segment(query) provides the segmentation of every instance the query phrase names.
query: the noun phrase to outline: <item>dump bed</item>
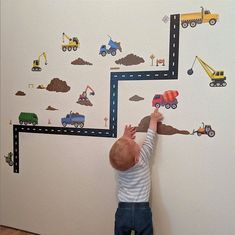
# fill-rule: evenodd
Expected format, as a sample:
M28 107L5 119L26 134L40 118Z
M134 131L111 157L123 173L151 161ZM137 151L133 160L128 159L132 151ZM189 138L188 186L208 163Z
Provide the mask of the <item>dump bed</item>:
M181 14L181 21L186 21L200 19L202 18L202 13L201 12L197 12L195 13L189 13Z

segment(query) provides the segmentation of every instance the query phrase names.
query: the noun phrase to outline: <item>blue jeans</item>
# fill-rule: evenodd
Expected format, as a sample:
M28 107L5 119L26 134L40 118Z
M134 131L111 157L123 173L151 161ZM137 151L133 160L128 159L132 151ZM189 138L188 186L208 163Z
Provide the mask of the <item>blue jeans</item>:
M149 203L147 202L134 203L124 202L119 202L119 203L115 216L115 235L130 235L132 230L136 231L135 232L135 235L153 235L152 216L151 208L149 207Z

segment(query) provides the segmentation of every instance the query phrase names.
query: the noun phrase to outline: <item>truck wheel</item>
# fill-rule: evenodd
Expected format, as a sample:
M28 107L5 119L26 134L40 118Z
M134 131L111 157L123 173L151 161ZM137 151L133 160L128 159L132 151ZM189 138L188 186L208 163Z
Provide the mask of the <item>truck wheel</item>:
M105 57L107 53L104 51L100 54L104 57Z
M64 45L62 48L62 51L66 52L64 51L66 51L66 47Z
M196 133L198 134L196 135L201 136L201 133L199 132Z
M74 123L74 127L77 128L78 128L79 124L78 123Z
M165 107L167 109L169 109L170 108L170 104L166 104Z
M176 109L177 108L177 104L172 104L171 107L172 109Z
M77 49L76 45L75 47L74 45L73 50L76 51Z
M9 166L13 166L14 163L15 162L11 161L7 164L9 164Z
M111 50L111 55L114 56L116 55L116 51L114 49L112 52Z
M198 24L194 21L192 21L191 23L190 21L190 26L193 28Z
M188 26L188 22L182 22L181 25L183 28L187 28Z
M208 132L208 136L210 137L214 137L215 135L215 131L211 130Z
M160 104L158 103L156 103L155 106L156 108L160 108Z
M22 125L23 123L23 121L19 121L19 124Z
M62 123L63 127L66 127L67 125L68 124L64 122Z
M80 128L83 128L84 127L84 123L80 123Z
M216 24L217 20L215 19L210 19L209 22L209 24L213 26L214 25Z
M32 125L35 126L36 124L36 122L33 122Z
M68 48L68 51L71 51L72 49L72 47L70 45Z

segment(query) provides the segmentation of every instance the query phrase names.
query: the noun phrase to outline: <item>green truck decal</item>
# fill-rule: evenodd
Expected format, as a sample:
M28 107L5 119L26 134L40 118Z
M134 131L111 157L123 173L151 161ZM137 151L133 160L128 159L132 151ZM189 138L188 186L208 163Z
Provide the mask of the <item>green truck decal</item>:
M19 122L22 126L22 124L28 125L27 124L37 125L38 123L38 118L36 114L34 113L21 112L19 116Z

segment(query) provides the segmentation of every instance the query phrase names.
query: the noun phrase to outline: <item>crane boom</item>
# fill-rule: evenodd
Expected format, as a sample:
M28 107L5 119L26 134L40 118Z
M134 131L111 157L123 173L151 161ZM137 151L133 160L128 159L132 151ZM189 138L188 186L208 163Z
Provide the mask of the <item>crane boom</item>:
M69 41L73 40L69 37L63 32L63 44L64 42L64 37L66 37Z
M214 69L201 59L197 56L195 58L197 59L203 68L210 78L212 78L216 71L214 70L216 69Z

